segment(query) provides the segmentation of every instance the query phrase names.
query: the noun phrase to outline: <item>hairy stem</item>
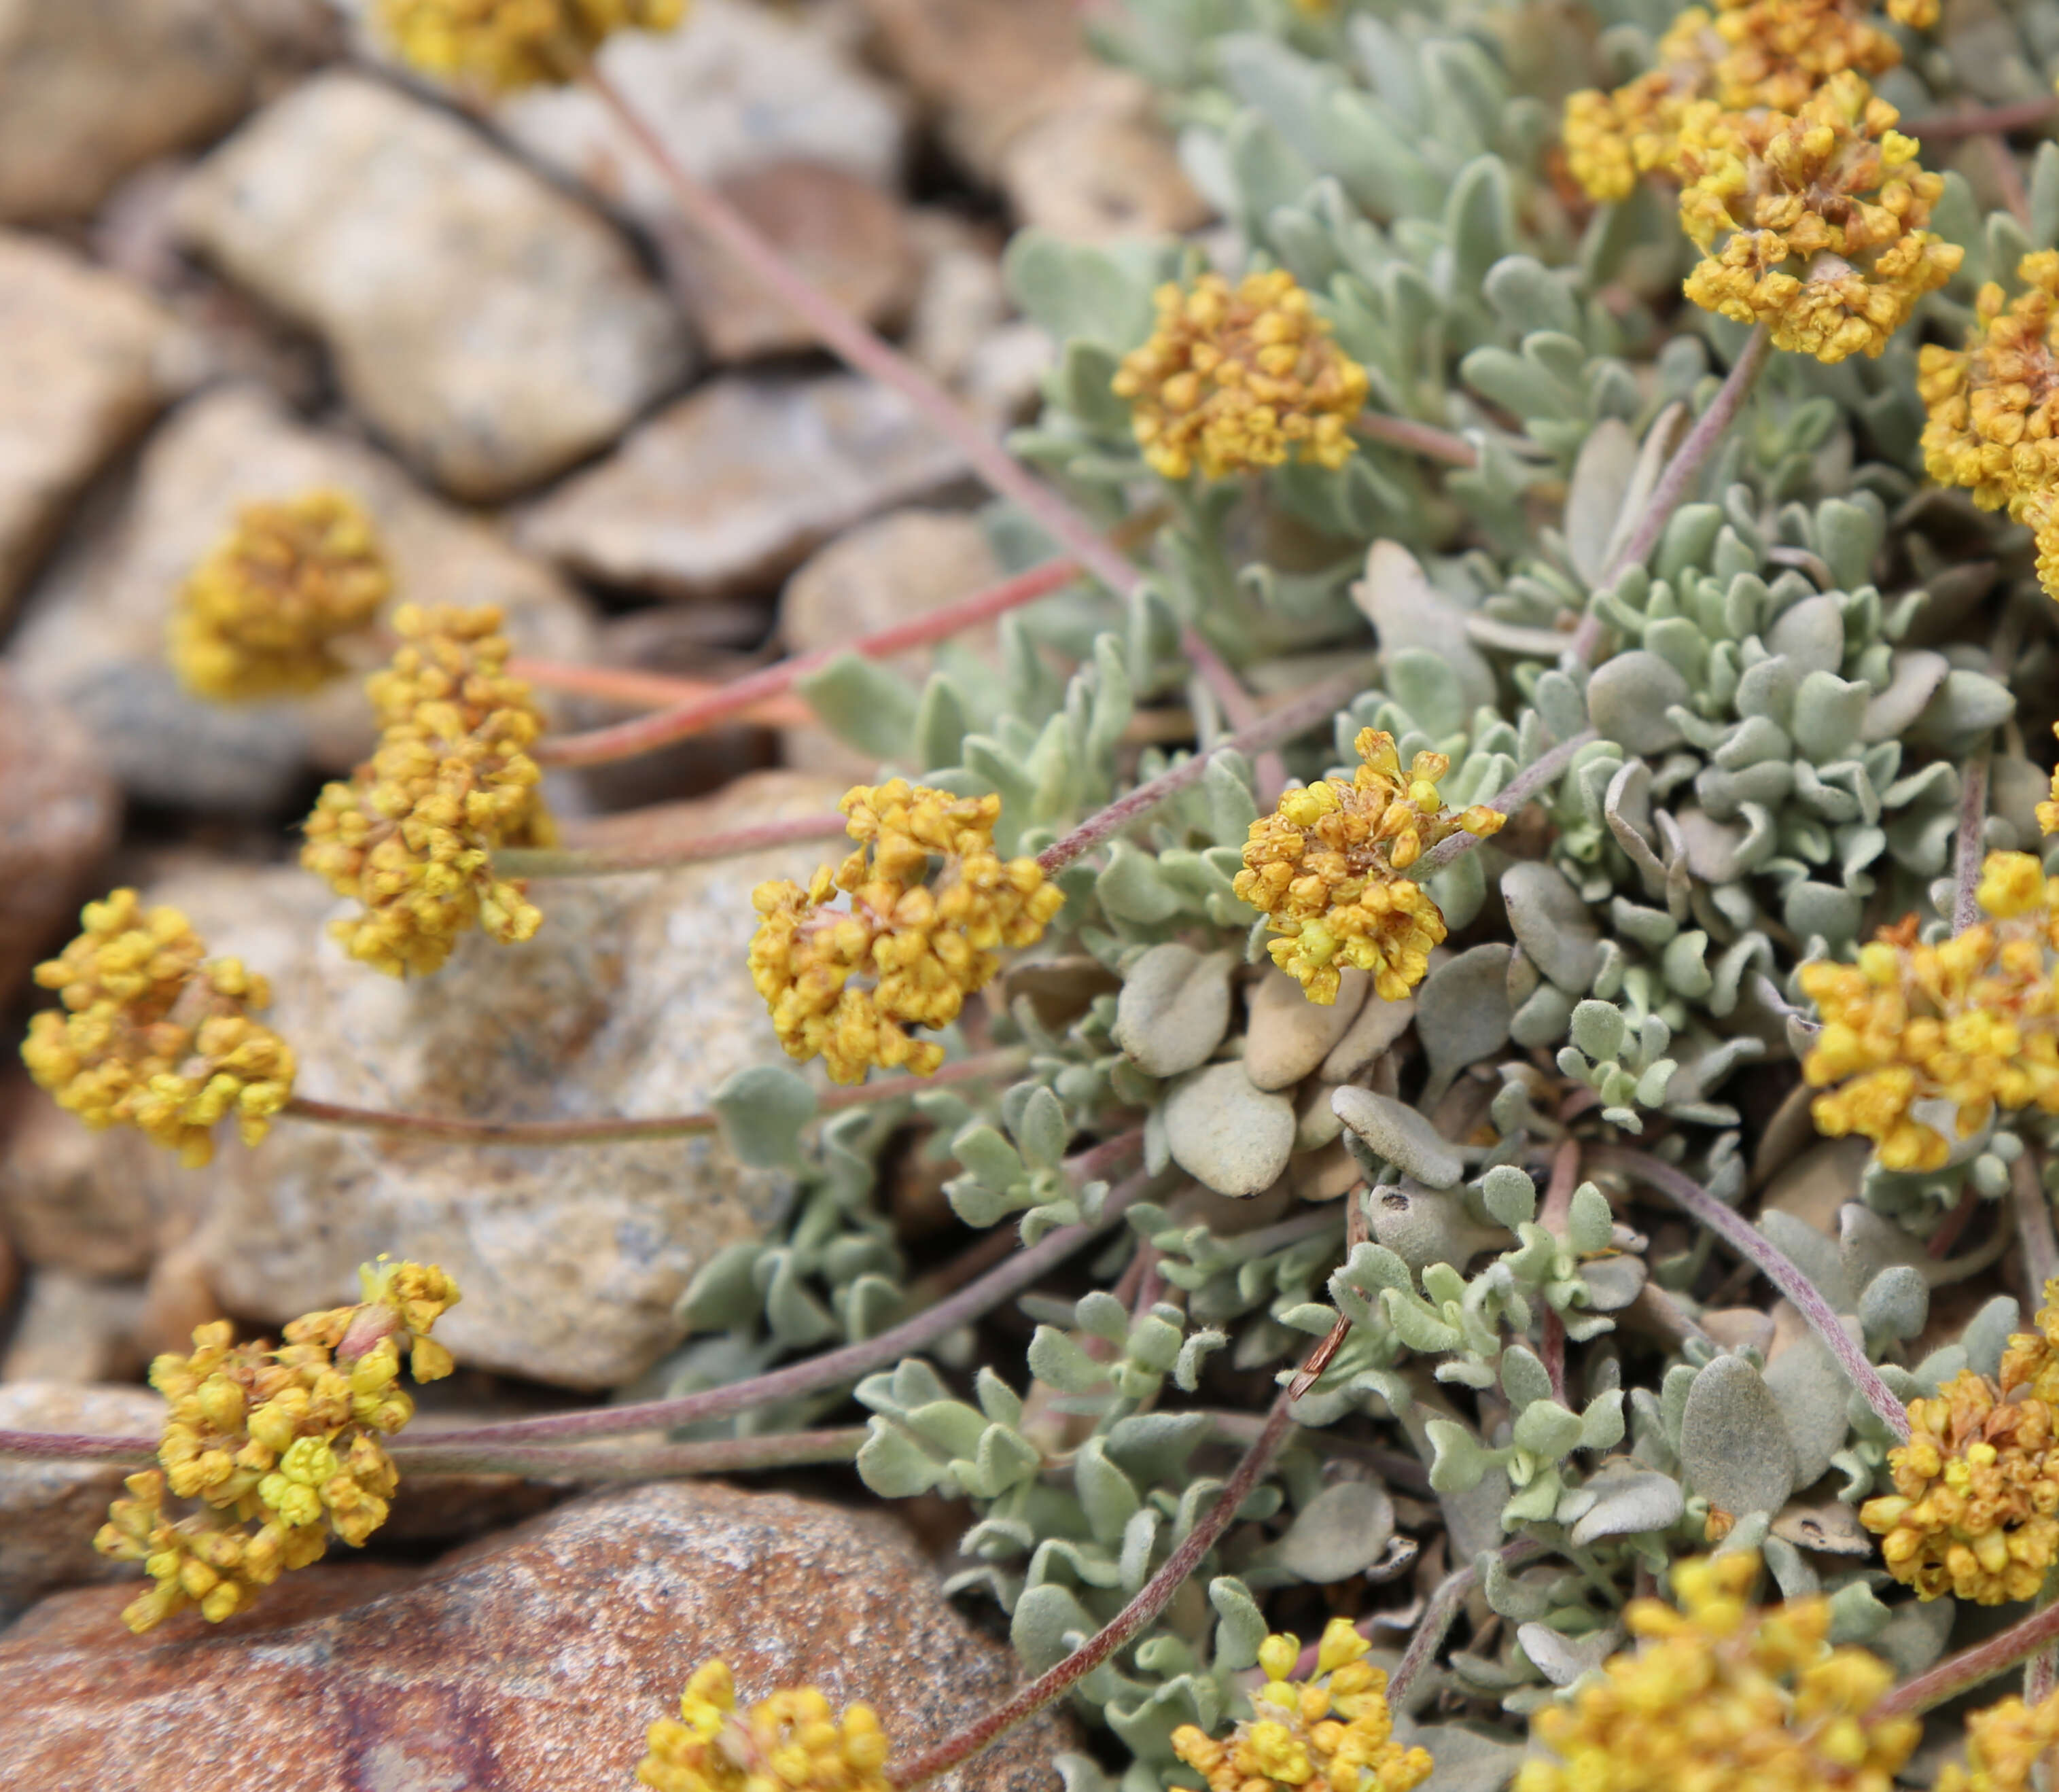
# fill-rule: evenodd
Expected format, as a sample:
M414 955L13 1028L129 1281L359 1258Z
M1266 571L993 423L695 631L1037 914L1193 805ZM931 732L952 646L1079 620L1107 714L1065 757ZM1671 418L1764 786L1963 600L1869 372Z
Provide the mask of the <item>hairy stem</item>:
M1431 424L1368 410L1360 414L1352 425L1356 432L1375 440L1457 468L1468 469L1477 466L1480 457L1472 444L1456 434Z
M2047 96L1988 109L1931 115L1901 121L1898 129L1929 144L1988 134L2001 134L2045 125L2059 118L2059 97Z
M868 1433L863 1426L672 1444L480 1448L452 1446L445 1432L395 1440L387 1446L396 1464L410 1474L455 1473L516 1475L529 1478L589 1482L623 1481L747 1471L853 1460Z
M1595 1149L1590 1161L1597 1167L1614 1167L1659 1191L1757 1267L1802 1315L1846 1375L1898 1441L1907 1442L1911 1429L1905 1408L1840 1322L1837 1315L1798 1266L1742 1216L1718 1200L1679 1169L1647 1153L1615 1145Z
M2051 1206L2033 1152L2027 1145L2010 1167L2010 1198L2016 1232L2020 1247L2020 1266L2027 1287L2029 1309L2034 1311L2043 1301L2047 1284L2059 1274L2059 1237L2056 1239Z
M1991 749L1984 747L1969 759L1962 772L1962 795L1955 843L1953 905L1951 920L1953 934L1961 934L1979 920L1980 912L1976 897L1984 856L1984 832L1988 806Z
M1499 791L1487 801L1485 806L1508 815L1557 781L1580 751L1599 739L1599 731L1590 727L1549 749L1530 766L1523 769ZM1440 871L1490 837L1461 832L1448 838L1424 854L1409 869L1409 875L1419 882Z
M2059 1640L2059 1604L2037 1611L1979 1644L1949 1658L1894 1688L1874 1706L1867 1721L1927 1712L2037 1655Z
M1595 582L1597 591L1609 588L1628 567L1643 563L1657 544L1670 518L1692 488L1709 457L1748 397L1770 352L1770 334L1766 325L1756 325L1712 400L1668 462L1635 528ZM1603 624L1591 608L1577 627L1563 657L1563 662L1583 665L1591 661L1599 644Z
M1481 1564L1477 1562L1450 1572L1433 1591L1400 1663L1389 1680L1386 1694L1390 1707L1397 1711L1405 1709L1406 1697L1416 1679L1434 1659L1459 1611L1484 1578ZM1502 1547L1498 1552L1505 1564L1512 1567L1523 1565L1544 1553L1543 1546L1527 1538L1519 1538Z
M1292 1428L1289 1398L1284 1391L1276 1400L1263 1429L1249 1448L1211 1507L1123 1610L1097 1634L1000 1706L910 1759L888 1764L886 1778L905 1792L945 1772L984 1750L1011 1729L1049 1705L1134 1639L1154 1621L1227 1529L1269 1466Z
M542 689L594 698L646 710L666 708L706 699L724 687L710 681L603 665L579 664L519 657L508 661L508 674ZM814 719L812 710L798 698L777 695L759 700L738 719L767 726L803 725Z
M622 848L500 849L493 854L494 870L501 875L513 878L590 877L661 869L743 855L787 844L842 837L846 830L846 818L838 813L799 816L747 828L691 837L670 842Z
M0 1430L0 1456L55 1461L104 1462L142 1467L154 1459L160 1440L153 1436L110 1436Z

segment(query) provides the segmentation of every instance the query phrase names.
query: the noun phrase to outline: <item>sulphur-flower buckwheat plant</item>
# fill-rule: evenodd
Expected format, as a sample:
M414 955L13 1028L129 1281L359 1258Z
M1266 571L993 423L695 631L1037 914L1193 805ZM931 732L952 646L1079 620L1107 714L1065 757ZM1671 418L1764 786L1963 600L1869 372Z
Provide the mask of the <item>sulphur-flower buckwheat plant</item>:
M64 1012L43 1011L34 1017L21 1052L34 1080L91 1129L131 1125L194 1169L212 1160L213 1128L233 1117L245 1145L257 1144L291 1094L296 1066L292 1048L252 1015L270 1002L269 985L235 958L207 958L205 945L180 910L165 906L144 911L134 890L121 889L82 910L82 934L34 973L39 986L58 992Z
M1861 1647L1830 1646L1830 1602L1817 1596L1761 1611L1746 1603L1760 1567L1756 1554L1742 1552L1675 1563L1671 1575L1679 1610L1653 1598L1633 1600L1623 1619L1642 1646L1607 1659L1600 1678L1584 1683L1567 1703L1545 1705L1532 1718L1532 1736L1559 1758L1528 1760L1516 1778L1515 1792L1703 1792L1731 1785L1887 1792L1920 1738L1922 1722L1914 1717L1870 1718L1869 1710L1894 1683L1894 1669Z
M1892 1170L1938 1169L1949 1159L1953 1142L1934 1121L1949 1121L1957 1138L1973 1137L1998 1109L2059 1112L2059 993L2054 990L2052 953L2059 947L2059 883L2045 878L2037 859L2025 853L1989 854L1975 897L1989 918L1934 945L1919 942L1912 916L1861 948L1854 966L1811 961L1798 970L1799 988L1816 1005L1823 1025L1802 1064L1806 1081L1826 1090L1811 1106L1817 1128L1832 1137L1856 1133L1874 1141L1880 1164Z
M464 77L498 93L568 82L607 38L622 30L667 31L678 26L687 14L687 0L379 0L379 19L387 35L404 61L424 73L441 78Z
M871 1707L854 1702L838 1716L821 1690L811 1686L777 1691L739 1713L732 1675L725 1662L715 1659L695 1669L682 1694L680 1718L660 1719L649 1727L647 1754L636 1771L639 1782L661 1792L890 1792L882 1771L890 1751L888 1742Z
M1939 1772L1933 1792L2033 1792L2033 1770L2059 1742L2059 1694L2052 1694L2030 1706L2014 1695L1993 1706L1969 1714L1966 1721L1966 1762L1947 1763Z
M1354 967L1371 974L1376 994L1385 1000L1400 1000L1424 977L1429 952L1446 937L1444 918L1428 892L1401 874L1428 850L1460 831L1483 838L1499 830L1505 817L1482 805L1456 814L1444 806L1436 784L1450 768L1446 755L1420 751L1404 773L1392 735L1367 727L1353 743L1362 761L1349 784L1332 777L1283 792L1274 813L1253 822L1233 890L1241 900L1263 912L1277 938L1268 947L1274 962L1297 978L1309 1001L1328 1005L1336 1001L1342 968Z
M301 863L364 906L362 914L331 924L350 955L393 976L430 974L443 965L459 935L476 925L503 944L531 939L543 918L520 882L498 876L492 862L496 848L549 846L556 834L538 789L541 772L526 750L542 731L544 720L526 683L504 671L509 651L496 607L421 609L403 605L392 619L403 642L389 667L366 685L383 731L373 755L348 781L329 783L307 822Z
M910 1037L908 1027L945 1027L958 1017L965 998L986 986L1000 967L998 948L1033 944L1064 900L1033 858L1002 861L991 840L1000 798L966 798L897 779L876 787L854 786L841 802L848 834L861 844L837 868L820 867L805 890L788 879L759 884L751 899L762 919L748 960L755 986L767 1002L783 1047L797 1060L822 1056L832 1081L855 1084L875 1065L931 1075L943 1061L941 1045ZM846 907L833 907L839 892L850 898Z
M367 628L393 587L391 570L369 516L346 492L318 488L284 500L256 502L241 508L233 528L198 563L182 587L168 630L169 659L185 687L196 695L216 700L241 701L306 692L341 675L348 669L333 649L337 639Z
M1260 1646L1259 1659L1267 1682L1251 1694L1253 1717L1237 1724L1229 1740L1219 1742L1194 1725L1175 1730L1171 1744L1179 1759L1203 1774L1210 1792L1408 1792L1430 1776L1434 1763L1428 1750L1395 1742L1384 1672L1363 1659L1371 1648L1346 1617L1331 1619L1319 1643L1314 1670L1305 1679L1293 1677L1301 1646L1293 1635L1269 1635Z
M403 1353L411 1352L418 1380L449 1373L450 1355L426 1336L436 1319L460 1298L455 1284L437 1268L382 1260L360 1271L367 1299L358 1305L308 1316L288 1325L283 1344L232 1344L230 1323L219 1320L195 1328L191 1354L165 1353L153 1362L149 1379L169 1404L156 1467L128 1477L129 1498L115 1500L94 1547L116 1560L141 1560L154 1585L124 1609L124 1622L140 1634L190 1605L215 1623L244 1609L281 1572L320 1559L332 1535L359 1547L385 1519L398 1484L398 1471L379 1440L401 1430L413 1414L412 1400L397 1384ZM188 1507L177 1516L168 1500Z
M1298 460L1335 470L1356 448L1348 427L1366 404L1370 384L1366 372L1338 348L1307 294L1284 270L1249 274L1234 289L1219 274L1203 274L1189 289L1169 283L1157 290L1157 324L1150 339L1125 357L1113 380L1113 391L1132 404L1133 432L1152 468L1168 480L1184 480L1197 467L1206 479Z
M1925 229L1943 179L1915 166L1918 142L1892 129L1898 113L1850 71L1834 78L1796 113L1731 113L1711 101L1690 108L1680 126L1681 225L1704 253L1683 289L1693 302L1741 322L1768 325L1773 345L1834 364L1855 352L1877 356L1923 294L1942 286L1959 265L1964 252Z

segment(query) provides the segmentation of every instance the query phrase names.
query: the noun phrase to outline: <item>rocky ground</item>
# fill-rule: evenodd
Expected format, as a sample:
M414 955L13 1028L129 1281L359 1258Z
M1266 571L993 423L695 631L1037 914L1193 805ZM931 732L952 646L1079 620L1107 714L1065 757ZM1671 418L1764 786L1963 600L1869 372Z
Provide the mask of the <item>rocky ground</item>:
M179 579L245 500L341 484L375 513L408 599L502 604L520 652L712 679L866 632L998 577L963 462L894 395L840 371L711 247L675 226L650 171L583 94L536 94L475 111L396 72L358 23L313 0L19 0L0 8L0 1012L18 1035L34 961L67 938L80 900L125 882L184 906L212 945L269 974L306 1095L400 1109L520 1117L687 1109L775 1045L743 967L752 883L811 866L813 846L560 890L518 979L476 935L432 986L388 984L313 942L332 899L289 862L319 779L353 763L368 737L354 685L297 702L210 708L183 695L163 660L163 621ZM805 1498L682 1483L588 1495L508 1479L423 1485L370 1553L304 1574L254 1614L211 1630L189 1615L139 1643L114 1619L125 1596L88 1546L117 1470L0 1464L0 1769L22 1786L195 1787L235 1782L570 1788L624 1784L647 1724L707 1655L878 1699L903 1662L926 1667L894 1698L915 1742L989 1702L1013 1671L1006 1650L974 1635L895 1523L835 1503L855 1483L788 1476ZM707 1253L763 1225L778 1187L696 1139L550 1153L449 1150L299 1127L190 1173L124 1132L88 1135L31 1089L10 1051L0 1062L0 1429L152 1430L144 1364L217 1316L258 1329L350 1295L355 1264L379 1251L442 1263L467 1292L440 1332L460 1360L454 1410L536 1411L632 1384L680 1339L674 1304ZM721 188L825 289L896 338L997 430L1031 405L1049 344L1010 310L998 252L1021 223L1084 239L1190 228L1205 220L1137 86L1089 60L1064 0L699 0L684 30L611 46L608 68L687 164ZM854 762L818 730L735 726L607 775L552 780L561 815L679 800L704 830L823 807ZM966 1770L962 1784L1028 1786L1057 1742L1053 1718Z

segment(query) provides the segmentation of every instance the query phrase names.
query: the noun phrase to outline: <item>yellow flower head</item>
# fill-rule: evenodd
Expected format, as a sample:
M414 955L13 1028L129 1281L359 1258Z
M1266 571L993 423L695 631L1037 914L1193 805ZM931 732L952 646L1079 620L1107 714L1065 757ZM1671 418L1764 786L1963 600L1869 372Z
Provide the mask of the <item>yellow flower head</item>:
M337 639L367 627L392 587L390 569L369 519L354 499L343 492L316 489L288 500L249 504L239 511L235 528L197 565L181 589L168 631L169 658L185 687L197 695L218 700L246 700L308 691L342 674L347 669L331 649Z
M1252 1694L1253 1717L1237 1724L1228 1741L1217 1741L1191 1724L1176 1730L1171 1741L1177 1758L1203 1774L1210 1792L1407 1792L1429 1777L1434 1763L1426 1750L1394 1742L1385 1672L1363 1660L1370 1647L1345 1617L1331 1619L1319 1643L1314 1671L1304 1679L1292 1678L1301 1646L1292 1635L1270 1635L1260 1647L1260 1662L1268 1682Z
M2012 1696L1985 1710L1969 1714L1966 1720L1967 1759L1964 1766L1949 1762L1940 1771L1934 1792L2032 1792L2033 1770L2059 1741L2059 1694L2053 1694L2028 1708L2020 1697Z
M861 843L838 868L821 867L806 890L786 879L759 885L751 898L763 919L748 959L755 986L767 1002L783 1049L798 1060L823 1056L832 1081L855 1084L874 1064L930 1075L943 1061L941 1046L910 1037L909 1026L941 1027L956 1019L966 996L983 988L999 969L998 946L1025 946L1037 940L1064 901L1033 857L1002 862L992 845L1000 798L966 798L897 779L876 787L854 786L842 801L850 836ZM832 907L839 892L849 896L846 907Z
M1283 792L1275 813L1253 822L1233 889L1241 899L1264 913L1278 938L1268 947L1274 962L1300 980L1309 1000L1326 1005L1334 1002L1344 966L1367 970L1383 999L1400 1000L1424 976L1429 950L1445 938L1444 919L1428 893L1400 874L1432 847L1460 830L1484 837L1499 830L1506 817L1481 805L1456 814L1444 807L1436 786L1450 765L1445 755L1420 752L1404 773L1392 735L1368 727L1354 743L1363 762L1349 784L1333 778Z
M862 1703L850 1705L837 1718L824 1694L813 1686L778 1691L739 1714L733 1679L726 1663L716 1659L695 1670L682 1696L680 1718L663 1718L649 1727L647 1754L636 1774L639 1782L661 1792L892 1792L882 1773L890 1746L874 1710Z
M269 986L234 958L207 959L205 945L181 912L167 906L143 911L134 890L121 889L82 910L83 933L34 973L39 985L58 992L64 1012L45 1011L34 1017L22 1053L34 1080L92 1129L129 1124L196 1168L211 1161L214 1126L233 1115L245 1145L257 1144L291 1094L296 1066L293 1051L278 1035L250 1017L269 1003Z
M115 1500L94 1547L117 1560L141 1560L155 1584L124 1610L124 1622L139 1634L190 1604L213 1622L244 1609L281 1572L320 1559L332 1534L360 1546L387 1516L399 1476L379 1437L400 1431L413 1413L412 1400L397 1385L403 1331L393 1291L404 1285L419 1293L412 1313L424 1332L458 1292L436 1267L401 1264L384 1272L380 1300L293 1321L282 1345L231 1344L232 1327L221 1320L195 1329L191 1354L164 1353L153 1362L149 1379L169 1404L157 1467L128 1477L129 1498ZM426 1360L416 1338L416 1378L448 1373L448 1352ZM175 1515L167 1502L185 1503L184 1515Z
M1745 1603L1759 1568L1755 1554L1680 1562L1671 1573L1679 1610L1653 1599L1633 1601L1623 1618L1641 1646L1609 1659L1599 1680L1583 1686L1569 1703L1543 1706L1532 1718L1532 1736L1558 1758L1527 1761L1515 1782L1515 1792L1699 1792L1714 1787L1850 1788L1851 1792L1886 1792L1922 1734L1918 1718L1869 1718L1869 1709L1894 1684L1894 1668L1865 1649L1830 1647L1830 1603L1816 1596L1759 1611Z
M1831 78L1849 70L1872 78L1899 65L1900 46L1869 18L1857 0L1718 0L1714 10L1695 6L1683 11L1659 43L1656 67L1611 94L1589 90L1569 97L1562 129L1569 170L1598 202L1627 199L1640 174L1655 174L1678 184L1681 127L1691 106L1711 101L1726 113L1797 112Z
M379 0L380 22L400 57L416 69L439 78L465 77L496 92L568 82L604 39L619 30L667 31L677 26L686 14L686 0Z
M1948 1138L1914 1111L1919 1102L1949 1102L1960 1137L1974 1135L1997 1108L2059 1113L2059 989L2054 988L2053 952L2059 949L2059 880L2047 882L2031 854L1993 852L1987 857L1976 897L1990 918L1935 946L1919 942L1913 915L1861 948L1856 965L1805 962L1797 974L1801 989L1816 1005L1823 1025L1802 1065L1808 1083L1826 1090L1811 1106L1817 1128L1830 1137L1856 1133L1874 1141L1880 1164L1892 1170L1934 1170L1949 1158Z
M532 938L542 919L520 883L496 875L491 855L496 848L549 846L556 836L537 788L541 773L527 751L544 725L527 683L505 673L508 651L496 608L422 610L404 605L392 619L403 641L390 666L366 684L383 731L372 758L347 782L327 785L307 822L301 863L364 906L362 914L333 923L333 931L352 956L394 976L431 973L443 964L459 934L476 925L505 944Z
M1150 339L1125 357L1113 382L1113 392L1132 404L1133 432L1151 467L1168 480L1185 480L1197 464L1205 477L1219 478L1242 469L1284 464L1291 456L1335 470L1356 448L1348 426L1365 405L1369 388L1365 369L1340 352L1305 293L1287 273L1277 270L1248 275L1233 290L1221 276L1205 273L1188 289L1168 283L1156 293L1157 323Z
M1922 295L1946 283L1963 253L1923 228L1942 189L1942 177L1915 166L1916 143L1891 129L1898 114L1853 72L1835 75L1796 112L1728 113L1712 100L1689 106L1681 124L1678 164L1687 184L1680 204L1681 225L1705 253L1683 288L1694 302L1740 322L1767 324L1774 346L1834 363L1857 352L1877 356Z

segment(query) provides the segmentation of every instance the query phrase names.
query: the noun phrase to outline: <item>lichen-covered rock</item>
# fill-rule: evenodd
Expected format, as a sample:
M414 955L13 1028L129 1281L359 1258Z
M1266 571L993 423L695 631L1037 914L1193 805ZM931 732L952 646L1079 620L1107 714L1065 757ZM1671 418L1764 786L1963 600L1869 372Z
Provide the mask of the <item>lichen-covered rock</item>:
M611 441L638 412L687 374L691 352L679 316L614 229L448 116L357 74L326 74L301 86L261 113L200 166L181 196L177 217L185 237L233 279L328 340L345 396L420 470L456 495L484 500L532 486Z
M286 1578L252 1612L211 1627L189 1612L139 1642L116 1618L126 1589L91 1589L46 1599L0 1642L10 1715L0 1732L0 1771L24 1786L140 1785L133 1764L147 1760L152 1792L201 1792L221 1786L222 1762L233 1759L239 1782L411 1789L491 1786L504 1792L613 1792L631 1782L651 1722L677 1712L680 1688L695 1665L717 1655L729 1662L744 1701L795 1684L818 1685L834 1706L869 1702L898 1749L931 1744L1007 1697L1017 1670L1006 1647L978 1635L946 1602L933 1573L892 1521L782 1495L679 1482L596 1495L415 1572L366 1563L321 1566ZM1054 1752L1079 1743L1069 1719L1046 1713L938 1784L942 1792L1044 1792Z

